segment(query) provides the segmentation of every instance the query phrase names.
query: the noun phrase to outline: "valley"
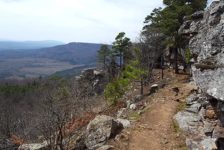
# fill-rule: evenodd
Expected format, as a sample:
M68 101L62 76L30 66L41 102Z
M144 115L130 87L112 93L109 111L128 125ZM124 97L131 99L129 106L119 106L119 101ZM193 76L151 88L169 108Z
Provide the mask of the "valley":
M0 79L6 80L10 80L15 79L20 80L30 78L46 77L55 73L58 74L63 75L63 71L74 73L73 75L80 74L81 70L89 67L94 67L96 64L96 56L101 44L81 43L68 43L70 44L56 46L47 48L43 48L34 50L9 50L1 51L0 60ZM79 69L77 71L73 71L77 69L75 68ZM0 44L1 47L1 41Z

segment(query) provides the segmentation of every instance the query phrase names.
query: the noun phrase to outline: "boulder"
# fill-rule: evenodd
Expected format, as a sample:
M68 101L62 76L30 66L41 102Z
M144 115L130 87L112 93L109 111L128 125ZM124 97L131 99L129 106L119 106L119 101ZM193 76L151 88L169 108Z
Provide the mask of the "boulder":
M109 116L101 115L98 116L88 124L86 132L85 145L86 145L88 149L96 149L100 147L106 143L109 139L114 137L123 129L123 125L117 121L113 118Z
M192 134L197 134L199 133L199 129L198 128L201 123L201 118L198 114L192 113L185 111L180 111L182 112L178 112L174 117L175 120L178 124L181 130L182 129L184 132Z

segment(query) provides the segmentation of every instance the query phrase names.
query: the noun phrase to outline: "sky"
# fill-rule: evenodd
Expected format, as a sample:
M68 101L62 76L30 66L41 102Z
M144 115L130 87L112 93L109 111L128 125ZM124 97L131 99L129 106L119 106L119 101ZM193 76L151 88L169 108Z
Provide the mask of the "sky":
M102 43L109 44L113 42L116 35L120 32L125 32L128 37L133 41L135 41L139 34L143 26L144 19L153 9L162 5L162 0L0 0L0 17L1 21L0 26L0 39L23 41L30 40L34 41L47 40L54 40L61 41L66 43L71 42L81 42Z

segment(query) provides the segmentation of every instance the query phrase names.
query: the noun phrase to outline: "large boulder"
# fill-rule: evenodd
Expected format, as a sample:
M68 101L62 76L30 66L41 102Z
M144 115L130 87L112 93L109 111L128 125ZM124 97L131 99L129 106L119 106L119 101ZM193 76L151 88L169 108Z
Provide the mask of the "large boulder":
M109 116L101 115L98 116L88 124L86 134L85 143L88 149L96 149L100 147L106 143L109 139L114 137L123 129L123 125L119 122L117 121L113 118Z
M187 146L189 150L217 150L216 141L216 139L211 138L207 138L202 140L196 141L198 140L187 139L186 142L186 146Z
M174 117L174 119L178 124L180 128L181 129L188 134L198 134L199 132L199 127L201 124L201 117L197 114L185 111L180 111L182 112L178 112Z

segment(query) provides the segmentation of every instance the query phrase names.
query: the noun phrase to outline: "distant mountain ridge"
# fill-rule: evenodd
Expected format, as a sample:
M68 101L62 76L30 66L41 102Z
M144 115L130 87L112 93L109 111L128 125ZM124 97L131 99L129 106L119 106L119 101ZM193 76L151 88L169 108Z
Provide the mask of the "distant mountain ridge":
M71 43L45 48L26 50L4 50L0 51L0 79L15 79L13 78L22 79L31 77L33 78L41 76L48 76L56 73L63 76L63 75L70 74L68 75L76 74L86 67L92 66L96 66L97 56L97 52L100 48L102 44L73 42Z
M0 50L22 50L37 49L41 48L50 47L58 45L60 45L64 44L63 42L50 40L42 41L16 41L4 40L0 40Z
M48 58L57 60L62 61L69 61L70 63L77 64L87 64L94 63L96 62L97 52L100 48L102 44L90 43L73 42L63 45L55 46L53 47L40 49L36 51L37 57Z

